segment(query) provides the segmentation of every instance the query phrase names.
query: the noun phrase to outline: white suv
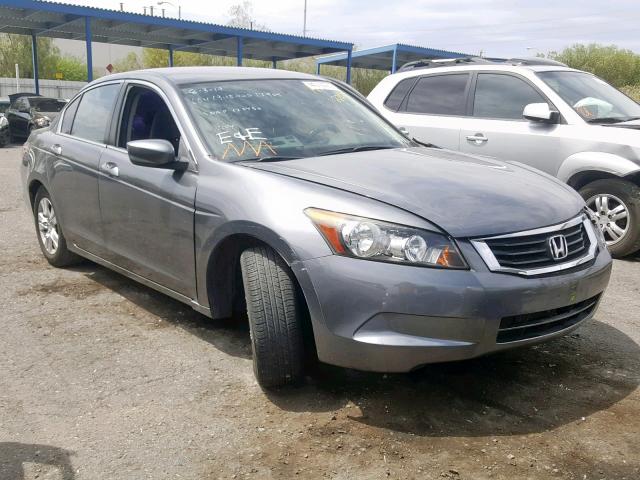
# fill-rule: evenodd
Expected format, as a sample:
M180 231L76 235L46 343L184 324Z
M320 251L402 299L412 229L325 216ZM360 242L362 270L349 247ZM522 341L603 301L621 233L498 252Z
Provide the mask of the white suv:
M430 61L414 62L403 67L400 72L384 78L368 96L368 100L389 120L417 140L444 148L520 162L535 167L566 182L581 193L602 229L612 254L619 257L640 250L640 123L640 105L598 77L548 60L525 60L491 61L483 59L461 59L445 62Z

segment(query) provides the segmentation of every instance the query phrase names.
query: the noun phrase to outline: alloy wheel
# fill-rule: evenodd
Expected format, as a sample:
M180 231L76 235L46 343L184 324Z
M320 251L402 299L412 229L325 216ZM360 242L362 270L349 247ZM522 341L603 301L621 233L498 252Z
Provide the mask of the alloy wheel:
M39 234L43 245L46 251L50 255L55 255L58 249L59 241L59 234L57 218L52 204L49 198L44 197L39 201L37 212L37 219Z
M611 246L616 244L624 238L629 229L629 215L628 208L624 202L619 198L610 194L598 194L591 197L587 200L587 206L595 216L597 220L597 224L604 234L607 245Z

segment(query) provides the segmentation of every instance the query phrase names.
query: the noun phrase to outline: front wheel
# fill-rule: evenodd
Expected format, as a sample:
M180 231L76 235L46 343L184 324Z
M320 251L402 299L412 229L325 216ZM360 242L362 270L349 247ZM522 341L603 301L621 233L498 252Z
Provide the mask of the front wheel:
M265 388L276 387L297 382L302 376L304 360L301 307L297 298L293 274L284 261L273 249L265 246L258 246L246 250L241 254L240 263L245 294L253 354L254 373L260 385Z
M45 189L41 187L36 194L34 204L34 218L41 250L48 262L55 267L64 267L78 262L81 258L68 250L66 240L63 234L52 202L49 194Z
M619 179L603 179L592 182L581 188L579 192L585 200L589 209L596 216L598 225L604 234L608 249L614 257L619 258L631 254L640 249L640 187L628 181Z

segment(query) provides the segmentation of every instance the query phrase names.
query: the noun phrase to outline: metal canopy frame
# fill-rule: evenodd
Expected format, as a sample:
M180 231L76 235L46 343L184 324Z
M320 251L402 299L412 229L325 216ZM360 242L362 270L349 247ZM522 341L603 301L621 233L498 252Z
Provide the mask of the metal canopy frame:
M0 0L0 32L28 35L32 37L34 78L36 93L39 93L37 42L38 36L86 41L87 59L87 80L92 81L92 42L164 49L168 50L169 66L173 66L174 51L183 51L223 56L235 57L237 65L242 65L243 58L270 61L275 69L278 61L341 52L350 57L353 47L351 43L239 28L199 22L90 7L34 0ZM347 70L347 81L350 81L350 69Z
M398 67L409 62L422 59L441 58L455 58L468 57L469 55L463 53L423 47L401 44L394 44L349 52L340 53L319 58L316 61L316 71L319 75L321 65L345 66L349 69L352 67L381 70L385 70L395 73Z

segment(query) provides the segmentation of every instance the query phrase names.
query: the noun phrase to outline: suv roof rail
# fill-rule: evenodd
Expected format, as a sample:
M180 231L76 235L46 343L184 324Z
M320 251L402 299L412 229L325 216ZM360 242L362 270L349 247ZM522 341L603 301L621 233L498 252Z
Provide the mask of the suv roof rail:
M537 57L532 58L513 58L506 60L506 62L513 65L526 66L560 66L567 67L567 65L561 62L547 58Z
M479 57L459 57L461 58L441 59L423 59L406 63L401 66L397 71L398 72L421 68L435 68L445 66L467 65L472 64L487 64L494 63L490 60Z
M423 59L406 63L399 68L397 72L401 72L416 69L436 68L440 67L449 66L482 65L497 64L519 66L561 66L566 67L566 64L553 60L539 57L529 58L513 58L507 59L475 57L460 57L462 58L444 59Z

